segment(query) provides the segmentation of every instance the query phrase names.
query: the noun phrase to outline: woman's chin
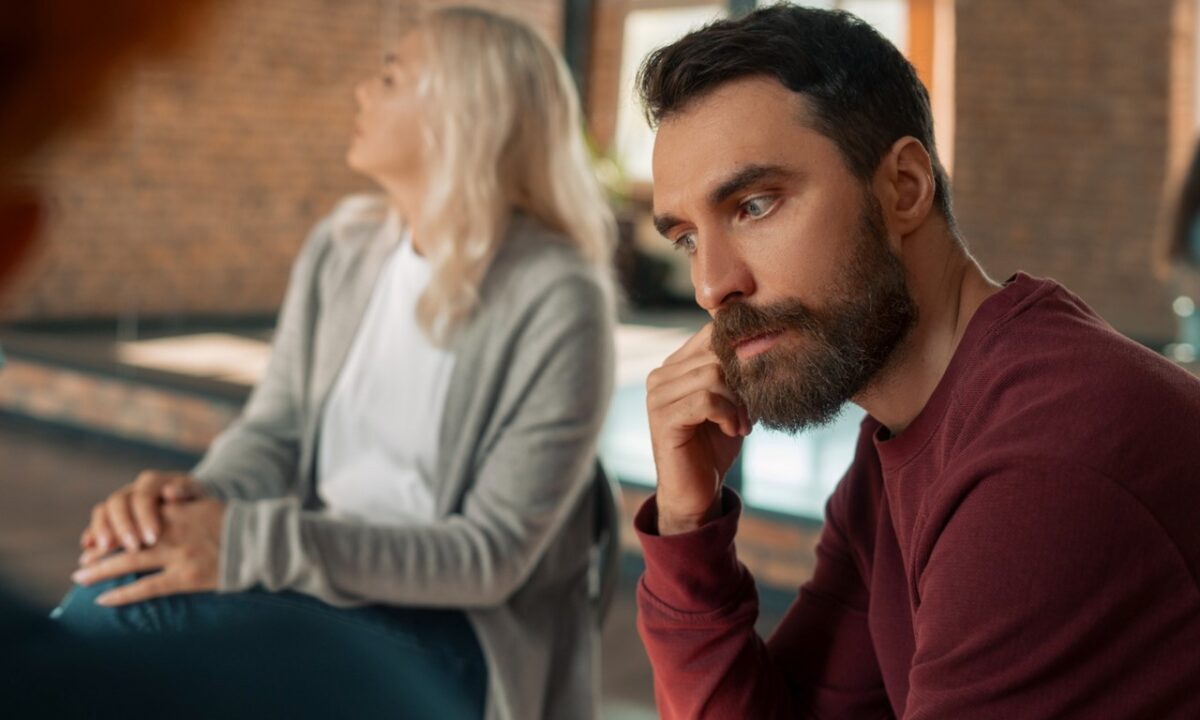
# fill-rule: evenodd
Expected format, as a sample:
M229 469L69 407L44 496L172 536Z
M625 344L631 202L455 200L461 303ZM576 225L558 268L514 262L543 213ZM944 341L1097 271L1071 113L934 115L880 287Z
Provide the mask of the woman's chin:
M353 144L348 149L345 156L346 166L352 171L358 174L374 179L374 175L370 169L370 164L365 162L361 154L357 149L357 144Z
M358 160L358 154L356 151L357 142L352 141L345 154L345 162L348 168L357 172L361 172L360 166Z

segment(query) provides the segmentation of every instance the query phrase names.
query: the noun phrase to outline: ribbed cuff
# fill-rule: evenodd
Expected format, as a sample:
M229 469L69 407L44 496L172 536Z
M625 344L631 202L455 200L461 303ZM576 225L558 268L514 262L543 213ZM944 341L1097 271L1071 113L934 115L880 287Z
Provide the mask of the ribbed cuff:
M667 536L658 536L656 495L647 499L635 516L634 526L643 549L646 568L642 581L643 587L661 603L680 613L708 613L725 607L742 592L746 572L737 560L734 541L742 508L741 500L734 491L724 487L722 494L722 511L719 517L690 532Z
M193 481L200 486L201 492L207 497L225 502L229 502L230 498L220 484L213 480L192 475Z
M248 566L254 554L247 552L248 543L251 547L254 541L256 515L251 504L234 500L227 503L224 520L220 558L218 569L218 592L235 592L251 588L256 582L254 568Z

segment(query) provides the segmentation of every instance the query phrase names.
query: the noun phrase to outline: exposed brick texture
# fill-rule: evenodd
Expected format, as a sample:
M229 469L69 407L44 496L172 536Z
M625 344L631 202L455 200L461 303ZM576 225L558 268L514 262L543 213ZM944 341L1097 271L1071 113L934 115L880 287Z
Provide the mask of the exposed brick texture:
M4 317L25 319L123 315L270 314L278 306L291 260L308 227L342 195L371 187L343 166L350 125L352 83L372 70L383 45L417 8L413 0L296 0L286 3L244 0L230 3L198 44L173 62L140 70L117 98L107 120L46 154L33 173L50 191L53 210L44 254L2 309ZM1020 269L1057 278L1079 293L1124 333L1150 341L1167 340L1174 330L1167 288L1152 275L1151 258L1169 172L1188 157L1193 128L1195 0L1111 0L1101 3L1048 3L1031 0L958 0L954 191L961 225L972 249L995 277ZM588 81L589 124L601 148L612 138L624 14L635 0L595 0ZM561 43L562 3L549 0L494 1L489 4L529 19Z
M589 118L589 128L592 139L603 152L609 150L616 130L617 112L620 89L621 60L623 51L623 35L625 18L632 6L630 0L595 0L593 9L591 42L586 104Z
M1168 170L1189 155L1192 121L1190 93L1194 60L1171 63L1184 43L1189 49L1194 33L1190 0L1109 0L1093 3L1044 2L1040 0L959 0L957 7L956 157L953 182L958 218L972 250L994 276L1001 279L1019 268L1063 281L1120 330L1136 338L1157 342L1171 338L1174 328L1167 289L1152 275L1152 257Z
M354 115L353 84L375 70L384 46L420 7L448 3L395 0L239 0L228 3L200 40L174 61L140 69L120 92L105 120L50 151L33 166L33 179L48 190L52 210L43 253L3 306L4 317L14 319L212 314L272 314L279 305L291 261L310 226L345 194L372 187L345 167L344 158ZM561 44L561 3L549 0L475 2L528 19Z

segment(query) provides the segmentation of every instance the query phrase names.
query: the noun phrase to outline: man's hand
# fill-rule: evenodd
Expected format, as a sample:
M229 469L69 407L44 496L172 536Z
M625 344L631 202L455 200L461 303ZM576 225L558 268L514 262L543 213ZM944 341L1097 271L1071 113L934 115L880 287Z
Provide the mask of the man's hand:
M199 484L186 473L146 470L140 474L134 482L117 490L108 498L95 506L88 526L80 537L81 551L80 564L84 567L122 546L127 553L155 545L162 530L162 508L165 503L193 500L203 495Z
M71 577L76 583L86 585L132 573L155 572L127 585L106 592L97 598L97 603L108 606L124 605L162 596L216 590L218 583L218 573L225 509L225 503L214 499L203 499L192 502L165 505L162 511L164 523L162 536L153 547L109 556L75 572Z
M647 377L647 401L653 449L658 476L657 499L659 532L663 535L677 534L697 528L717 514L722 480L741 448L743 438L750 433L752 425L745 410L725 383L719 361L709 345L713 327L710 322Z

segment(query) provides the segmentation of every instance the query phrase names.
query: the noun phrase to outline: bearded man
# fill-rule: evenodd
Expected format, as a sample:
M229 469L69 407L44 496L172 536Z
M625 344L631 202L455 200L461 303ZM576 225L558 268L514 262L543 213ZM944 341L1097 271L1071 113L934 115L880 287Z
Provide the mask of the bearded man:
M778 5L698 30L647 58L638 80L647 114L658 129L653 161L655 225L688 256L697 300L713 319L648 378L648 406L659 485L635 519L647 565L639 587L639 629L654 668L658 706L664 718L1137 718L1200 718L1200 380L1121 336L1061 284L1021 273L997 284L970 255L955 225L948 182L936 154L928 95L902 54L867 25L844 13ZM754 425L797 431L829 421L850 401L866 410L854 461L829 501L814 571L769 641L755 634L756 586L733 548L742 503L721 481Z

